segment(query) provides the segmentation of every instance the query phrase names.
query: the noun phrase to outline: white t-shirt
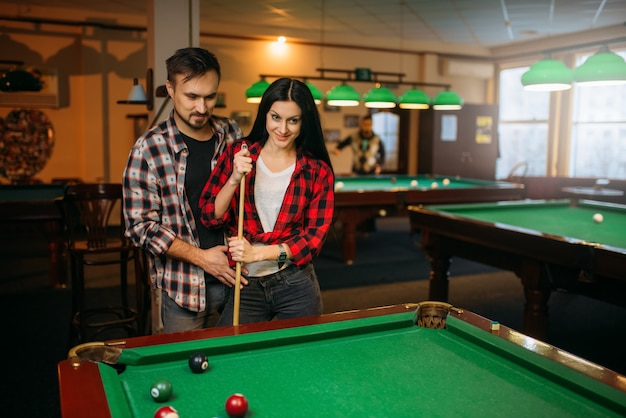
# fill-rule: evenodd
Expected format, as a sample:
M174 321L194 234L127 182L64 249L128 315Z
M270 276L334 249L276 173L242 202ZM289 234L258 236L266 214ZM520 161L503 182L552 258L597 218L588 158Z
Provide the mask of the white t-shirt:
M277 172L273 172L264 164L261 156L258 157L256 165L256 174L254 190L256 209L263 228L265 232L273 231L278 215L282 206L285 194L295 168L295 163L284 170ZM277 260L264 260L264 261L246 264L245 266L248 270L248 275L254 277L265 276L279 271ZM252 244L255 245L266 245L264 244Z

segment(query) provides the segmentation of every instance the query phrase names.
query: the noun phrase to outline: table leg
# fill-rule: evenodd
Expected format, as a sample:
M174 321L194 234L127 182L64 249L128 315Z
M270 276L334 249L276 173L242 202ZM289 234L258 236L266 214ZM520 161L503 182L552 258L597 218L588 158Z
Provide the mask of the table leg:
M352 265L356 255L356 222L342 220L342 256L346 264Z
M431 269L429 275L429 300L447 302L449 289L449 272L452 256L443 251L440 239L437 235L432 235L425 231L422 236L422 247L429 259Z
M546 339L548 328L548 302L551 292L548 274L541 262L529 260L524 260L521 271L519 273L524 289L525 299L523 322L523 330L525 334L544 340Z
M48 272L50 284L54 287L66 287L66 268L64 254L65 244L62 232L62 226L60 221L55 220L46 222L45 229L48 242Z

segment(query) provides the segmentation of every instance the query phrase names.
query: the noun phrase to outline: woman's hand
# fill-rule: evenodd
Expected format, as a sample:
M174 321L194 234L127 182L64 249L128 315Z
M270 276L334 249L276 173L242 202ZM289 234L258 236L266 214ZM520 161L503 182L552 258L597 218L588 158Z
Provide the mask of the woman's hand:
M229 237L228 240L228 245L230 254L232 259L237 262L249 263L253 262L260 261L258 252L256 247L252 246L245 238L239 239L236 237Z
M239 184L243 176L251 172L252 168L252 159L249 151L245 142L242 146L241 150L237 152L234 156L233 163L233 172L231 176L230 180L232 184Z

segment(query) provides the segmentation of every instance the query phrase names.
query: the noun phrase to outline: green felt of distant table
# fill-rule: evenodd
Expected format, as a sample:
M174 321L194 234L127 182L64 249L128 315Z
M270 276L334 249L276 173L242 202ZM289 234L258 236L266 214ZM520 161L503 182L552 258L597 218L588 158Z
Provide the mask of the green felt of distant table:
M426 204L438 204L476 202L490 202L521 199L524 190L523 185L508 182L466 178L455 176L417 174L419 175L383 175L337 176L335 180L335 217L342 225L342 258L350 265L356 257L356 231L359 226L378 217L389 216L407 216L407 205Z
M432 206L427 209L435 210L473 220L497 224L504 228L508 227L513 228L526 229L528 233L540 234L579 242L626 249L626 211L624 206L583 200L578 204L574 204L569 200L504 202L496 204L482 204L443 206ZM597 214L602 215L602 222L596 222L593 217Z
M119 359L126 369L120 374L108 365L100 364L92 379L101 380L106 394L106 401L113 417L150 417L162 405L172 405L182 417L226 417L224 403L232 393L243 393L251 406L248 417L402 417L425 416L500 416L517 417L540 416L566 416L604 417L626 415L626 386L615 388L549 358L557 349L503 327L500 332L507 333L506 339L470 323L466 318L469 312L448 316L448 329L429 329L415 326L413 309L382 311L374 316L244 334L124 349ZM173 383L174 397L161 405L150 398L150 383L159 378L167 378ZM210 367L204 374L193 374L187 364L189 354L200 350L208 355ZM585 362L572 356L570 364L588 368ZM81 372L68 366L64 370L66 375ZM69 384L60 374L62 391ZM62 394L62 406L67 407L67 398ZM535 347L535 353L523 346Z

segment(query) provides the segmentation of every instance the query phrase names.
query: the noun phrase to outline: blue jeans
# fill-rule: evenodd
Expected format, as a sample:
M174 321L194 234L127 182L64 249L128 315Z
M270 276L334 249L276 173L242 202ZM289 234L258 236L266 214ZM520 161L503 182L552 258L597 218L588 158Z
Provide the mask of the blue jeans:
M239 323L244 324L271 320L275 317L279 319L295 318L321 314L323 310L320 288L313 265L310 263L302 268L292 265L276 273L261 277L248 277L249 284L240 291L240 302ZM217 326L233 325L234 300L234 288L227 288L228 298Z
M196 312L190 311L181 307L172 299L168 295L165 291L161 291L162 296L161 311L163 325L165 333L177 332L207 328L214 325L223 309L225 304L227 295L226 290L226 286L217 280L206 280L206 292L207 306L205 312Z

